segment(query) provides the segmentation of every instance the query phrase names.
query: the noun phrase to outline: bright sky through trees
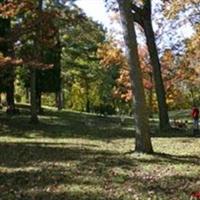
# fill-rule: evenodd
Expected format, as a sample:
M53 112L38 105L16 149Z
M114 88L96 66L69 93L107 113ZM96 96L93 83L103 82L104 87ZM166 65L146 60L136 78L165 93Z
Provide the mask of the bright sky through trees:
M105 25L107 27L111 26L110 25L110 22L109 15L106 11L105 4L104 5L104 0L78 0L76 4L84 10L88 16L92 17L93 19L98 21Z
M104 2L104 0L78 0L76 4L82 8L88 16L92 17L95 20L102 23L104 26L108 28L108 30L113 29L118 30L120 29L119 24L116 23L111 26L111 21L109 15L106 10ZM173 40L166 35L164 34L162 38L165 41L163 45L167 48L169 48L174 44L171 44L179 38L184 38L191 37L193 31L190 25L189 24L185 24L185 26L180 29L176 30L176 34L177 32L176 38L173 38ZM153 25L155 30L158 28L156 24L154 23ZM168 25L163 29L165 29L169 28ZM157 0L157 3L161 3L159 2L161 1Z

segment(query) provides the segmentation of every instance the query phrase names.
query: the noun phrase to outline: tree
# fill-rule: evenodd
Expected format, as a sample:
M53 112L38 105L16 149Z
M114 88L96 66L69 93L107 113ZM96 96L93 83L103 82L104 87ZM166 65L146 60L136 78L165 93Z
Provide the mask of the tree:
M139 7L134 3L132 4L133 16L134 21L140 24L144 30L145 35L148 48L150 56L151 64L153 68L153 75L154 79L157 98L159 110L159 117L160 129L164 130L165 129L169 129L170 127L169 119L168 114L168 110L166 100L165 92L161 71L161 67L159 59L157 47L156 46L155 37L152 25L152 5L151 0L144 0L143 5L143 7Z
M57 31L54 25L54 20L57 16L56 10L43 10L43 0L39 0L34 2L25 1L18 3L20 2L15 1L10 4L4 4L5 8L6 6L10 7L10 11L17 19L13 28L13 32L16 35L12 35L12 40L17 41L18 43L17 48L22 50L25 46L26 51L21 56L23 59L23 64L30 69L30 77L31 99L31 122L36 123L38 122L37 111L37 104L36 100L37 94L37 90L36 85L37 87L36 69L43 69L48 68L53 66L49 63L45 63L43 57L44 49L48 49L55 46L55 39ZM4 15L9 15L6 12L8 9L5 9Z
M100 59L100 63L104 72L106 75L103 82L102 87L108 87L102 91L106 91L105 92L103 92L104 99L107 98L111 98L114 103L113 104L115 105L115 109L117 109L119 113L127 114L131 114L132 112L132 94L130 77L129 76L127 60L122 50L114 39L110 38L107 40L99 46L98 51L98 56Z
M69 93L68 97L69 101L68 105L74 109L76 106L76 109L91 112L96 103L97 102L93 99L100 96L99 91L100 84L99 83L102 79L102 73L100 67L99 58L97 57L97 53L98 45L102 43L105 39L105 31L101 25L86 17L83 17L81 21L77 21L76 23L64 26L61 30L62 38L61 42L63 47L62 62L62 68L64 79L64 83ZM94 97L94 93L96 93L96 97ZM96 90L94 90L94 84Z
M14 88L15 72L12 64L8 62L6 65L7 65L6 69L1 69L0 81L1 83L1 92L6 92L7 108L8 106L7 112L10 113L10 114L15 112L14 95ZM9 37L11 33L11 22L10 18L8 18L0 17L0 38L2 38L3 39L1 43L0 44L0 52L2 52L4 58L8 58L13 57L13 49L12 44L9 39ZM4 3L5 2L1 0L0 3Z
M155 41L155 37L152 25L152 9L151 0L144 0L140 1L136 0L133 0L132 3L131 7L133 16L133 21L137 22L143 29L146 37L146 41L148 48L150 56L151 64L153 68L153 74L155 85L155 89L158 103L159 113L159 123L160 129L169 129L170 127L169 119L168 114L168 110L166 100L164 85L161 72L161 67L159 59L157 47ZM112 8L112 9L116 10L115 1L111 1L110 4Z
M199 92L198 88L199 82L199 60L200 50L199 52L200 39L199 35L200 31L200 19L199 15L200 9L200 0L187 0L183 2L179 0L172 1L170 0L165 0L165 16L169 19L179 19L181 23L179 23L182 28L186 26L186 25L190 26L190 30L193 30L193 34L192 37L187 39L183 38L184 45L182 51L179 51L180 62L179 65L182 70L181 74L183 78L180 84L181 84L181 94L185 96L186 101L188 102L190 106L195 102L199 102Z
M142 81L142 76L139 62L139 58L138 54L136 37L135 28L133 22L133 17L131 9L132 5L132 4L131 0L118 0L118 3L120 12L121 20L124 32L124 38L126 45L127 51L128 63L130 67L133 93L135 94L135 111L136 133L136 142L135 151L140 152L148 153L152 153L153 151L149 133L149 127L147 111L145 100L144 89Z

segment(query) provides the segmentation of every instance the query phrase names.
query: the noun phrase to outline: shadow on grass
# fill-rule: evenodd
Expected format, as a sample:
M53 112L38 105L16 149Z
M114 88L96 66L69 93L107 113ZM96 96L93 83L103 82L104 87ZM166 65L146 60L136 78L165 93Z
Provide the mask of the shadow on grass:
M129 166L136 167L134 161L123 156L123 155L110 151L96 150L88 148L84 144L80 147L72 147L67 143L62 147L52 146L55 144L50 144L51 146L34 143L2 143L0 146L1 155L0 153L0 167L9 170L7 171L1 171L0 176L0 183L1 199L10 199L8 200L17 199L68 199L73 200L100 199L107 199L107 193L103 190L107 175L113 167L123 167L127 165ZM110 200L118 199L110 196Z
M181 155L173 155L162 153L154 153L153 156L154 154L154 159L143 159L140 161L146 163L151 164L149 163L158 164L164 163L173 164L180 164L178 163L185 164L190 164L200 166L200 156L195 156L183 155L179 156Z
M89 145L73 146L69 143L65 143L65 145L57 146L61 143L53 143L47 144L49 143L41 144L35 143L29 142L31 143L0 143L0 149L1 155L0 153L1 166L12 167L21 167L28 166L36 162L60 162L75 161L79 161L85 163L89 162L90 163L94 163L99 161L103 163L104 161L107 162L113 166L123 165L123 163L133 165L134 161L129 159L125 159L125 157L115 152L110 151L98 150L93 150L94 147L88 148Z
M96 118L92 122L89 118L80 119L80 115L76 115L76 118L73 119L69 117L59 118L55 119L48 116L48 119L42 118L39 124L34 125L29 123L29 118L26 116L20 116L9 118L4 117L0 119L0 136L6 136L25 137L29 138L32 133L34 132L43 137L62 138L78 138L103 139L132 138L134 135L134 130L126 129L125 127L121 127L119 123L112 123L109 119L102 121Z
M94 146L89 147L84 145L75 147L68 143L58 147L59 143L52 143L40 144L32 142L28 143L1 143L0 148L0 159L1 167L0 178L1 200L31 199L42 200L51 199L90 200L94 199L101 200L107 199L113 200L126 199L125 196L132 195L128 191L127 187L134 188L135 191L148 195L148 191L154 191L159 197L174 196L180 190L188 195L191 189L190 186L196 182L200 181L200 177L185 176L177 175L160 176L153 171L151 176L147 176L144 172L140 170L144 163L160 165L164 168L166 164L174 165L181 164L181 165L188 164L199 166L199 157L195 156L177 156L165 154L155 154L151 159L139 158L136 157L132 158L120 153L114 151L94 149ZM123 169L123 173L113 171L116 169ZM116 196L118 191L120 195L117 198ZM122 190L124 193L122 196Z
M60 138L77 138L104 139L130 138L134 137L134 129L133 120L129 118L126 122L122 124L119 117L105 117L94 115L89 114L72 112L68 111L58 112L48 110L45 115L41 117L39 124L35 125L29 123L29 115L21 115L12 117L8 117L5 115L0 116L0 136L4 136L27 137L27 138L32 137L33 133L43 137ZM190 130L171 130L168 132L163 133L159 132L154 121L151 125L152 131L152 137L193 137Z

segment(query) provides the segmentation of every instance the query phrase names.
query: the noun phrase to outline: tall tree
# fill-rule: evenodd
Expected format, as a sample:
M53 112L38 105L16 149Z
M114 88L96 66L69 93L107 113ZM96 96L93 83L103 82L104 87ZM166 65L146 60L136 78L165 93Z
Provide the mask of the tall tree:
M158 54L153 27L152 26L152 4L151 0L144 0L143 3L143 7L139 7L135 4L137 3L132 3L133 18L135 22L139 23L142 27L144 30L145 35L148 48L150 56L151 64L153 68L153 75L154 79L157 98L159 111L159 121L160 129L169 129L170 127L168 112L168 108L167 107L165 90L161 72L161 66Z
M31 122L34 123L38 123L37 108L37 99L36 82L37 79L36 74L36 70L33 66L29 66L31 67L31 78L30 83L31 101ZM41 57L41 48L38 40L41 36L41 31L39 31L41 28L41 23L38 23L38 27L37 25L38 31L36 31L36 36L37 36L35 41L34 42L34 46L37 50L36 54L40 54L37 56ZM38 5L37 9L38 13L38 18L41 14L43 5L43 0L38 0Z
M90 112L93 108L95 104L93 98L95 93L99 96L101 96L97 93L97 89L94 93L94 83L96 83L96 89L100 87L97 86L102 79L102 71L100 68L99 59L97 55L97 51L98 47L105 39L105 31L101 25L93 21L89 18L85 18L80 21L77 21L76 24L67 25L63 26L61 30L63 35L61 42L63 46L62 59L62 69L65 80L64 82L70 93L70 97L69 106L76 109L83 110ZM80 95L77 92L78 86L82 86L80 92L84 91L81 97L82 99L80 100ZM74 101L75 96L80 101ZM82 105L80 106L76 105L77 102Z
M8 106L7 111L9 113L14 113L15 109L14 98L14 86L15 74L14 69L11 63L9 64L11 65L7 65L6 69L1 69L1 91L6 92L7 108ZM0 38L2 38L3 39L1 43L0 44L0 52L2 52L3 56L6 57L13 57L13 50L12 43L9 38L11 34L11 20L9 17L7 18L1 16L0 19ZM0 0L0 4L5 2L4 0Z
M140 67L138 52L137 47L137 43L135 29L133 22L133 17L131 8L132 6L132 1L130 0L118 0L118 3L120 12L121 20L124 32L124 39L126 44L128 61L130 67L133 90L133 92L135 95L135 111L136 133L136 140L135 151L140 152L148 153L152 153L154 151L153 150L149 133L150 133L149 129L149 125L147 111L145 100L145 97L143 84L142 79L142 75Z

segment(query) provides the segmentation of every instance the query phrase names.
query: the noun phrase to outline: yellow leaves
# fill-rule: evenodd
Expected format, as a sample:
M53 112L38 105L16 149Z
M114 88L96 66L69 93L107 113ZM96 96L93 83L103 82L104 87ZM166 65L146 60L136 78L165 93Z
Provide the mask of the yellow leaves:
M125 56L123 54L120 48L118 48L116 44L112 41L109 41L99 46L97 53L97 55L100 59L100 63L103 67L108 68L114 65L117 66L122 65L120 66L125 66L127 65Z
M178 12L182 9L184 5L182 1L177 0L173 2L170 2L166 1L165 4L165 10L166 8L165 13L165 15L169 18L174 18L176 16L177 12Z
M177 14L178 13L182 10L184 10L187 6L188 5L190 4L197 5L200 3L200 0L183 0L185 1L181 0L167 0L169 1L165 1L165 15L169 18L175 18Z
M173 62L174 58L173 52L169 49L165 50L165 51L161 59L162 64L165 65L169 65Z
M182 103L181 100L183 100L181 93L181 91L176 88L177 87L172 86L168 89L166 98L167 104L171 105L169 106L177 105L178 103Z
M64 34L63 36L63 40L66 41L71 37L67 34Z

